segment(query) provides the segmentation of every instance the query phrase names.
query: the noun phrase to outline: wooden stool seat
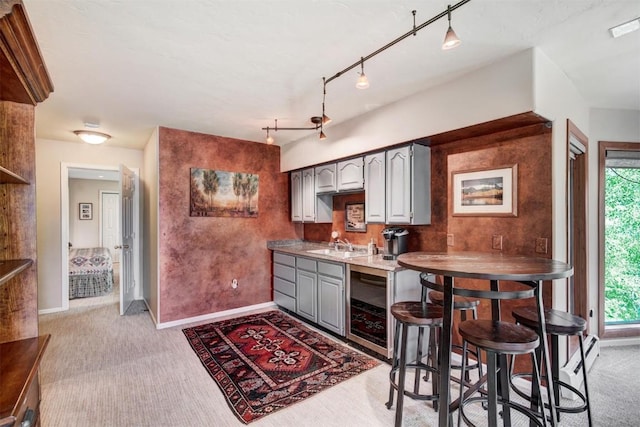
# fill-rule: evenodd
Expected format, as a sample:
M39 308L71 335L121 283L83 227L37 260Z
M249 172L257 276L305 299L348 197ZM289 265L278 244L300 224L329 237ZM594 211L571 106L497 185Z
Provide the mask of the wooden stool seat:
M561 335L577 335L586 330L587 322L580 317L563 311L552 309L544 309L545 323L545 329L548 334ZM530 328L535 329L539 328L539 322L538 313L535 307L526 306L528 307L518 307L512 311L512 315L517 322Z
M502 321L484 320L470 320L462 322L459 326L459 331L463 339L477 347L495 352L511 354L521 354L528 353L536 349L539 344L539 338L536 332L524 326Z
M587 328L587 323L585 319L567 312L548 308L544 310L545 322L545 330L551 339L551 381L555 396L555 407L559 421L561 412L568 413L578 413L587 411L588 421L588 427L592 426L592 420L587 379L586 360L584 345L583 333ZM559 336L578 336L581 360L580 368L584 387L584 392L572 385L560 380L559 345ZM538 313L535 307L528 306L515 308L511 313L517 322L537 332L540 326ZM561 388L571 391L581 400L581 404L561 405L560 398L560 392ZM522 377L530 377L531 373L514 373L512 364L509 380L514 391L523 398L528 399L528 395L513 384L513 378Z
M458 426L463 419L466 425L473 425L467 417L464 411L465 406L471 403L478 402L486 403L488 411L488 425L493 426L498 425L498 419L500 415L505 426L511 425L511 419L510 410L514 410L528 417L531 425L546 427L546 419L543 414L540 418L536 412L510 399L507 373L499 366L507 366L507 355L530 354L534 368L534 375L532 389L539 390L540 386L539 365L536 353L540 345L540 339L537 332L523 325L501 321L487 320L468 320L460 323L458 329L463 340L463 356L467 351L467 345L472 343L478 350L484 350L487 355L487 385L486 396L474 397L465 397L462 387L460 391L460 404L458 414ZM536 391L539 406L544 405L540 393ZM466 367L466 358L462 359L462 370ZM498 416L497 406L502 406L503 410Z
M443 323L443 307L424 302L426 294L423 290L421 301L408 301L394 303L389 310L396 321L392 364L389 376L390 382L389 399L386 405L389 410L392 406L394 398L394 392L397 391L395 426L400 427L402 423L403 403L405 395L413 399L431 401L437 411L438 388L437 377L438 369L436 336ZM409 331L412 327L417 329L417 342L415 359L408 361L408 341ZM421 370L428 374L424 377L427 381L430 373L432 374L432 393L420 393ZM413 390L405 390L405 378L407 369L415 369ZM423 334L426 329L429 333L429 341L427 358L428 362L424 364L423 357ZM396 372L400 376L396 382Z
M399 321L406 324L414 326L424 326L439 327L442 325L443 317L443 308L440 306L432 304L413 301L409 301L405 302L398 302L393 304L390 309L391 314Z
M455 295L454 298L454 310L466 310L476 308L480 303L479 299ZM438 305L443 305L444 297L444 293L436 291L432 291L428 294L431 302Z

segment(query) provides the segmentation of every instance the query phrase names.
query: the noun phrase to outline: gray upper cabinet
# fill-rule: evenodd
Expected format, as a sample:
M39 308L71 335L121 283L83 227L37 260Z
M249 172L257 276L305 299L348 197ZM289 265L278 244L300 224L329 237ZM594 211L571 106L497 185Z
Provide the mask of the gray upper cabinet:
M316 194L316 177L314 167L302 170L291 172L290 176L291 184L291 220L294 222L305 222L328 223L332 222L333 206L333 200L331 194Z
M385 196L385 183L386 179L385 158L385 152L379 152L364 157L364 178L365 200L365 214L367 223L385 223L386 219L385 212L386 205Z
M386 224L408 224L417 225L430 224L431 220L430 185L430 148L419 144L414 144L386 151Z
M337 165L337 191L347 191L360 190L364 189L363 168L364 161L362 157L356 158L338 162Z
M291 173L290 180L291 178L291 220L294 222L302 222L303 218L302 199L303 201L302 176L302 171L296 171Z
M337 188L336 184L337 180L336 173L336 163L331 164L319 166L315 168L315 190L317 194L322 193L335 192Z
M315 196L315 179L314 168L302 170L302 222L314 222L316 217Z

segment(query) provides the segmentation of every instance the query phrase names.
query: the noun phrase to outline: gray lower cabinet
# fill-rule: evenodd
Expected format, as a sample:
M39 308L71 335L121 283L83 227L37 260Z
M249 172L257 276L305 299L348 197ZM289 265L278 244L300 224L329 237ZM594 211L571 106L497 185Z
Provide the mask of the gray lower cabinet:
M342 336L345 336L345 307L346 303L345 296L345 265L341 263L333 263L318 261L318 317L317 324Z
M296 313L305 318L315 323L317 322L317 261L306 258L297 257L296 282Z
M296 311L296 261L295 257L290 255L274 252L273 257L273 274L274 302L280 306L291 311Z
M304 257L298 257L274 251L273 262L273 270L274 302L278 305L291 311L308 320L342 336L345 336L345 310L346 306L345 293L345 264L321 261Z

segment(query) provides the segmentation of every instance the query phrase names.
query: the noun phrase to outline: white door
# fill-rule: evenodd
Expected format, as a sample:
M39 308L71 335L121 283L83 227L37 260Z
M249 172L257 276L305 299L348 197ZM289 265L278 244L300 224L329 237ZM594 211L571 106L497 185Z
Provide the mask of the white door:
M135 174L124 166L120 165L119 183L120 193L120 208L119 225L121 236L121 240L120 279L120 314L123 315L134 299L135 282L134 277L134 253L133 249L134 245L134 214Z
M119 245L120 238L119 223L119 204L120 198L118 193L112 192L101 191L101 247L109 248L112 256L113 262L117 264L120 260L120 250L115 247Z

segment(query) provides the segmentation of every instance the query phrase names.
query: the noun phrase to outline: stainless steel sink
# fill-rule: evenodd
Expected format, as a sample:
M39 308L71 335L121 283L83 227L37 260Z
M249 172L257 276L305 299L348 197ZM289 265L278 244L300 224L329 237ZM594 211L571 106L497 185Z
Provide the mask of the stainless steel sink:
M357 257L368 256L367 252L361 251L340 251L333 249L316 249L314 250L308 250L305 252L309 253L328 256L332 257L345 259Z

